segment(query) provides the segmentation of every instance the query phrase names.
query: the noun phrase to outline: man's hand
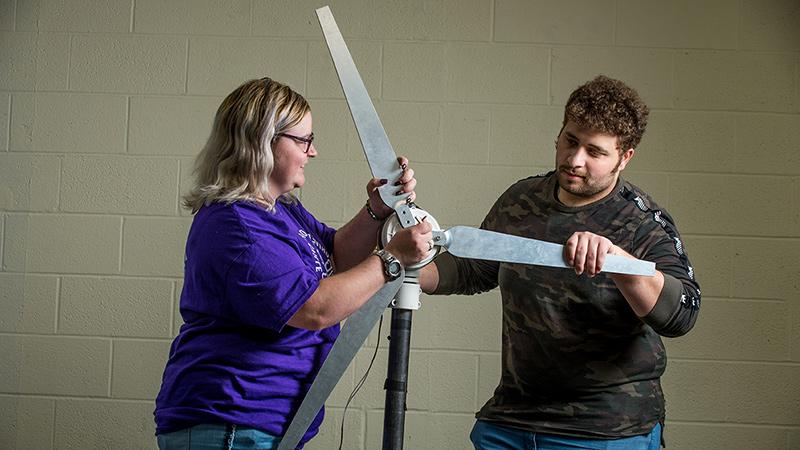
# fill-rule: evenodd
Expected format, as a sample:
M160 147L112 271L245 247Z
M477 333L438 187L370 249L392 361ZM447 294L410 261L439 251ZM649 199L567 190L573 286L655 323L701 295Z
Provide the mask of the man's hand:
M624 251L615 245L608 239L602 236L586 231L573 233L564 245L564 256L566 261L575 271L579 275L585 272L589 277L593 277L601 272L606 255L611 254L621 255L631 257L628 253Z

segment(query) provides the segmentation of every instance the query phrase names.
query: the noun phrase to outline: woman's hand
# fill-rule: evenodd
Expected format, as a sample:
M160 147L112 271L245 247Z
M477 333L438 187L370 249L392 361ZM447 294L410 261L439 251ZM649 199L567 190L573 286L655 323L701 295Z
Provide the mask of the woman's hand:
M427 221L423 221L413 226L400 230L392 236L390 241L384 249L397 258L404 267L414 264L426 258L433 247L432 234L432 227Z
M393 208L384 204L379 195L378 188L388 182L388 180L374 178L367 183L368 203L370 208L375 215L380 219L385 219L393 213ZM396 195L409 194L406 202L412 202L416 197L414 190L417 181L414 177L414 170L408 167L408 159L402 156L397 159L402 170L402 174L395 184L397 188Z

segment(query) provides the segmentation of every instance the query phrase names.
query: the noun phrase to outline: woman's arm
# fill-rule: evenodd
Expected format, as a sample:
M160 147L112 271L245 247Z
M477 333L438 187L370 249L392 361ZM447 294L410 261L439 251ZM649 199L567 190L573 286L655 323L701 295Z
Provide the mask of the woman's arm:
M329 327L343 320L357 310L382 287L387 280L384 272L382 260L377 256L369 256L348 270L323 279L313 294L289 321L288 325L300 328L316 330ZM431 225L425 221L414 226L398 231L387 245L385 249L399 260L403 266L411 265L427 257L429 249L428 242L432 239Z

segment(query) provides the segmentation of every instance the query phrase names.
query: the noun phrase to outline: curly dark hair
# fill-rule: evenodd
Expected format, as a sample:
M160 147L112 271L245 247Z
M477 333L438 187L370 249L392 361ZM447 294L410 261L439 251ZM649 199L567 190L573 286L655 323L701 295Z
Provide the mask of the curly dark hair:
M621 81L607 77L602 74L584 84L571 93L565 108L563 126L569 119L581 127L613 135L618 137L621 152L636 147L640 142L647 124L649 110L636 91Z

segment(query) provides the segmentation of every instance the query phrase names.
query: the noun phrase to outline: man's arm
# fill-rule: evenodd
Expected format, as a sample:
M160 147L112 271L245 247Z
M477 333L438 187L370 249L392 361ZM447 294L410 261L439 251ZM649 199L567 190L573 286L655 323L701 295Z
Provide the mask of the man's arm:
M648 249L643 258L656 263L657 270L655 275L650 277L614 274L609 275L636 315L661 335L669 337L676 337L687 333L694 326L699 310L700 290L679 237L667 214L662 214L662 223L640 232L643 237L636 241ZM589 276L594 276L601 271L605 256L610 253L622 256L634 257L604 237L588 232L573 233L565 245L565 258L578 274L585 273Z

